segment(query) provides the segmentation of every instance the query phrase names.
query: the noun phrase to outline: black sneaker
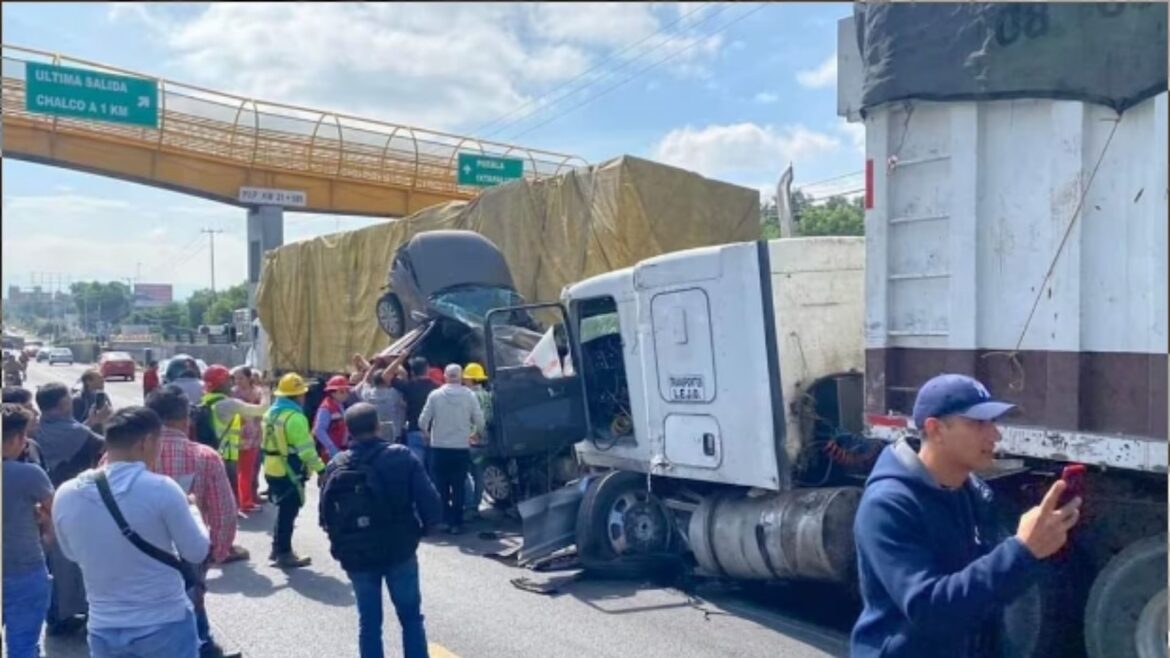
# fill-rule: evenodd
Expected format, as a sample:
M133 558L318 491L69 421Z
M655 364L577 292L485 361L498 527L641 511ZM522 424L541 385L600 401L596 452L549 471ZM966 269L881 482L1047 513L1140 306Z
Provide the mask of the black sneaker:
M200 652L200 658L242 658L242 652L238 651L232 652L225 651L216 641L213 640L202 645Z
M277 556L275 562L276 566L283 569L300 568L308 566L312 563L311 557L302 557L293 552L289 552L282 555Z

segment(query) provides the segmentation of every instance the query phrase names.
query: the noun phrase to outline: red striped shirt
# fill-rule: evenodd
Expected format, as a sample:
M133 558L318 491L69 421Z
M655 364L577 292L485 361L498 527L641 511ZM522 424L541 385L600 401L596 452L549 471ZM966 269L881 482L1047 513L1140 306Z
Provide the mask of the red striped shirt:
M214 562L221 562L228 556L237 532L238 514L237 507L222 458L215 450L190 440L186 434L165 426L161 434L159 461L157 472L176 480L182 485L190 482L189 492L195 495L197 505L209 530L211 542L211 554Z

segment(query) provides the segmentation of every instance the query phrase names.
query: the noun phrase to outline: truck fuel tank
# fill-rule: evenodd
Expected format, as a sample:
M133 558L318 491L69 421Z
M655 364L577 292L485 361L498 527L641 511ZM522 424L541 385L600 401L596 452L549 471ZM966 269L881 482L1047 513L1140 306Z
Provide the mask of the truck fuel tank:
M858 487L800 489L751 497L718 494L705 498L690 518L688 540L693 553L700 566L711 573L734 578L761 580L800 579L845 583L852 582L857 560L852 528L862 492Z

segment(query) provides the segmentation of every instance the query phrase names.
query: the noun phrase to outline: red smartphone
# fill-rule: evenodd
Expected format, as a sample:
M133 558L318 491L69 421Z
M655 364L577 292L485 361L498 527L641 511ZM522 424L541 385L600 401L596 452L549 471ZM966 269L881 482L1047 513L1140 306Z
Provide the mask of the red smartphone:
M1063 507L1077 497L1084 498L1085 490L1085 477L1087 470L1086 466L1082 464L1072 464L1065 467L1062 472L1061 478L1067 485L1063 493L1059 502L1059 507Z

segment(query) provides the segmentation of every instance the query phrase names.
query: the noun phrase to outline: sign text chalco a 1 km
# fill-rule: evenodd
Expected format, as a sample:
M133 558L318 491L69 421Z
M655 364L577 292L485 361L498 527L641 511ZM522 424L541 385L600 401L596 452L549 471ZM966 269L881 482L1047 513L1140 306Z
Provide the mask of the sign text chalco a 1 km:
M27 62L26 67L26 108L28 112L154 128L158 127L158 86L156 81L75 68Z

